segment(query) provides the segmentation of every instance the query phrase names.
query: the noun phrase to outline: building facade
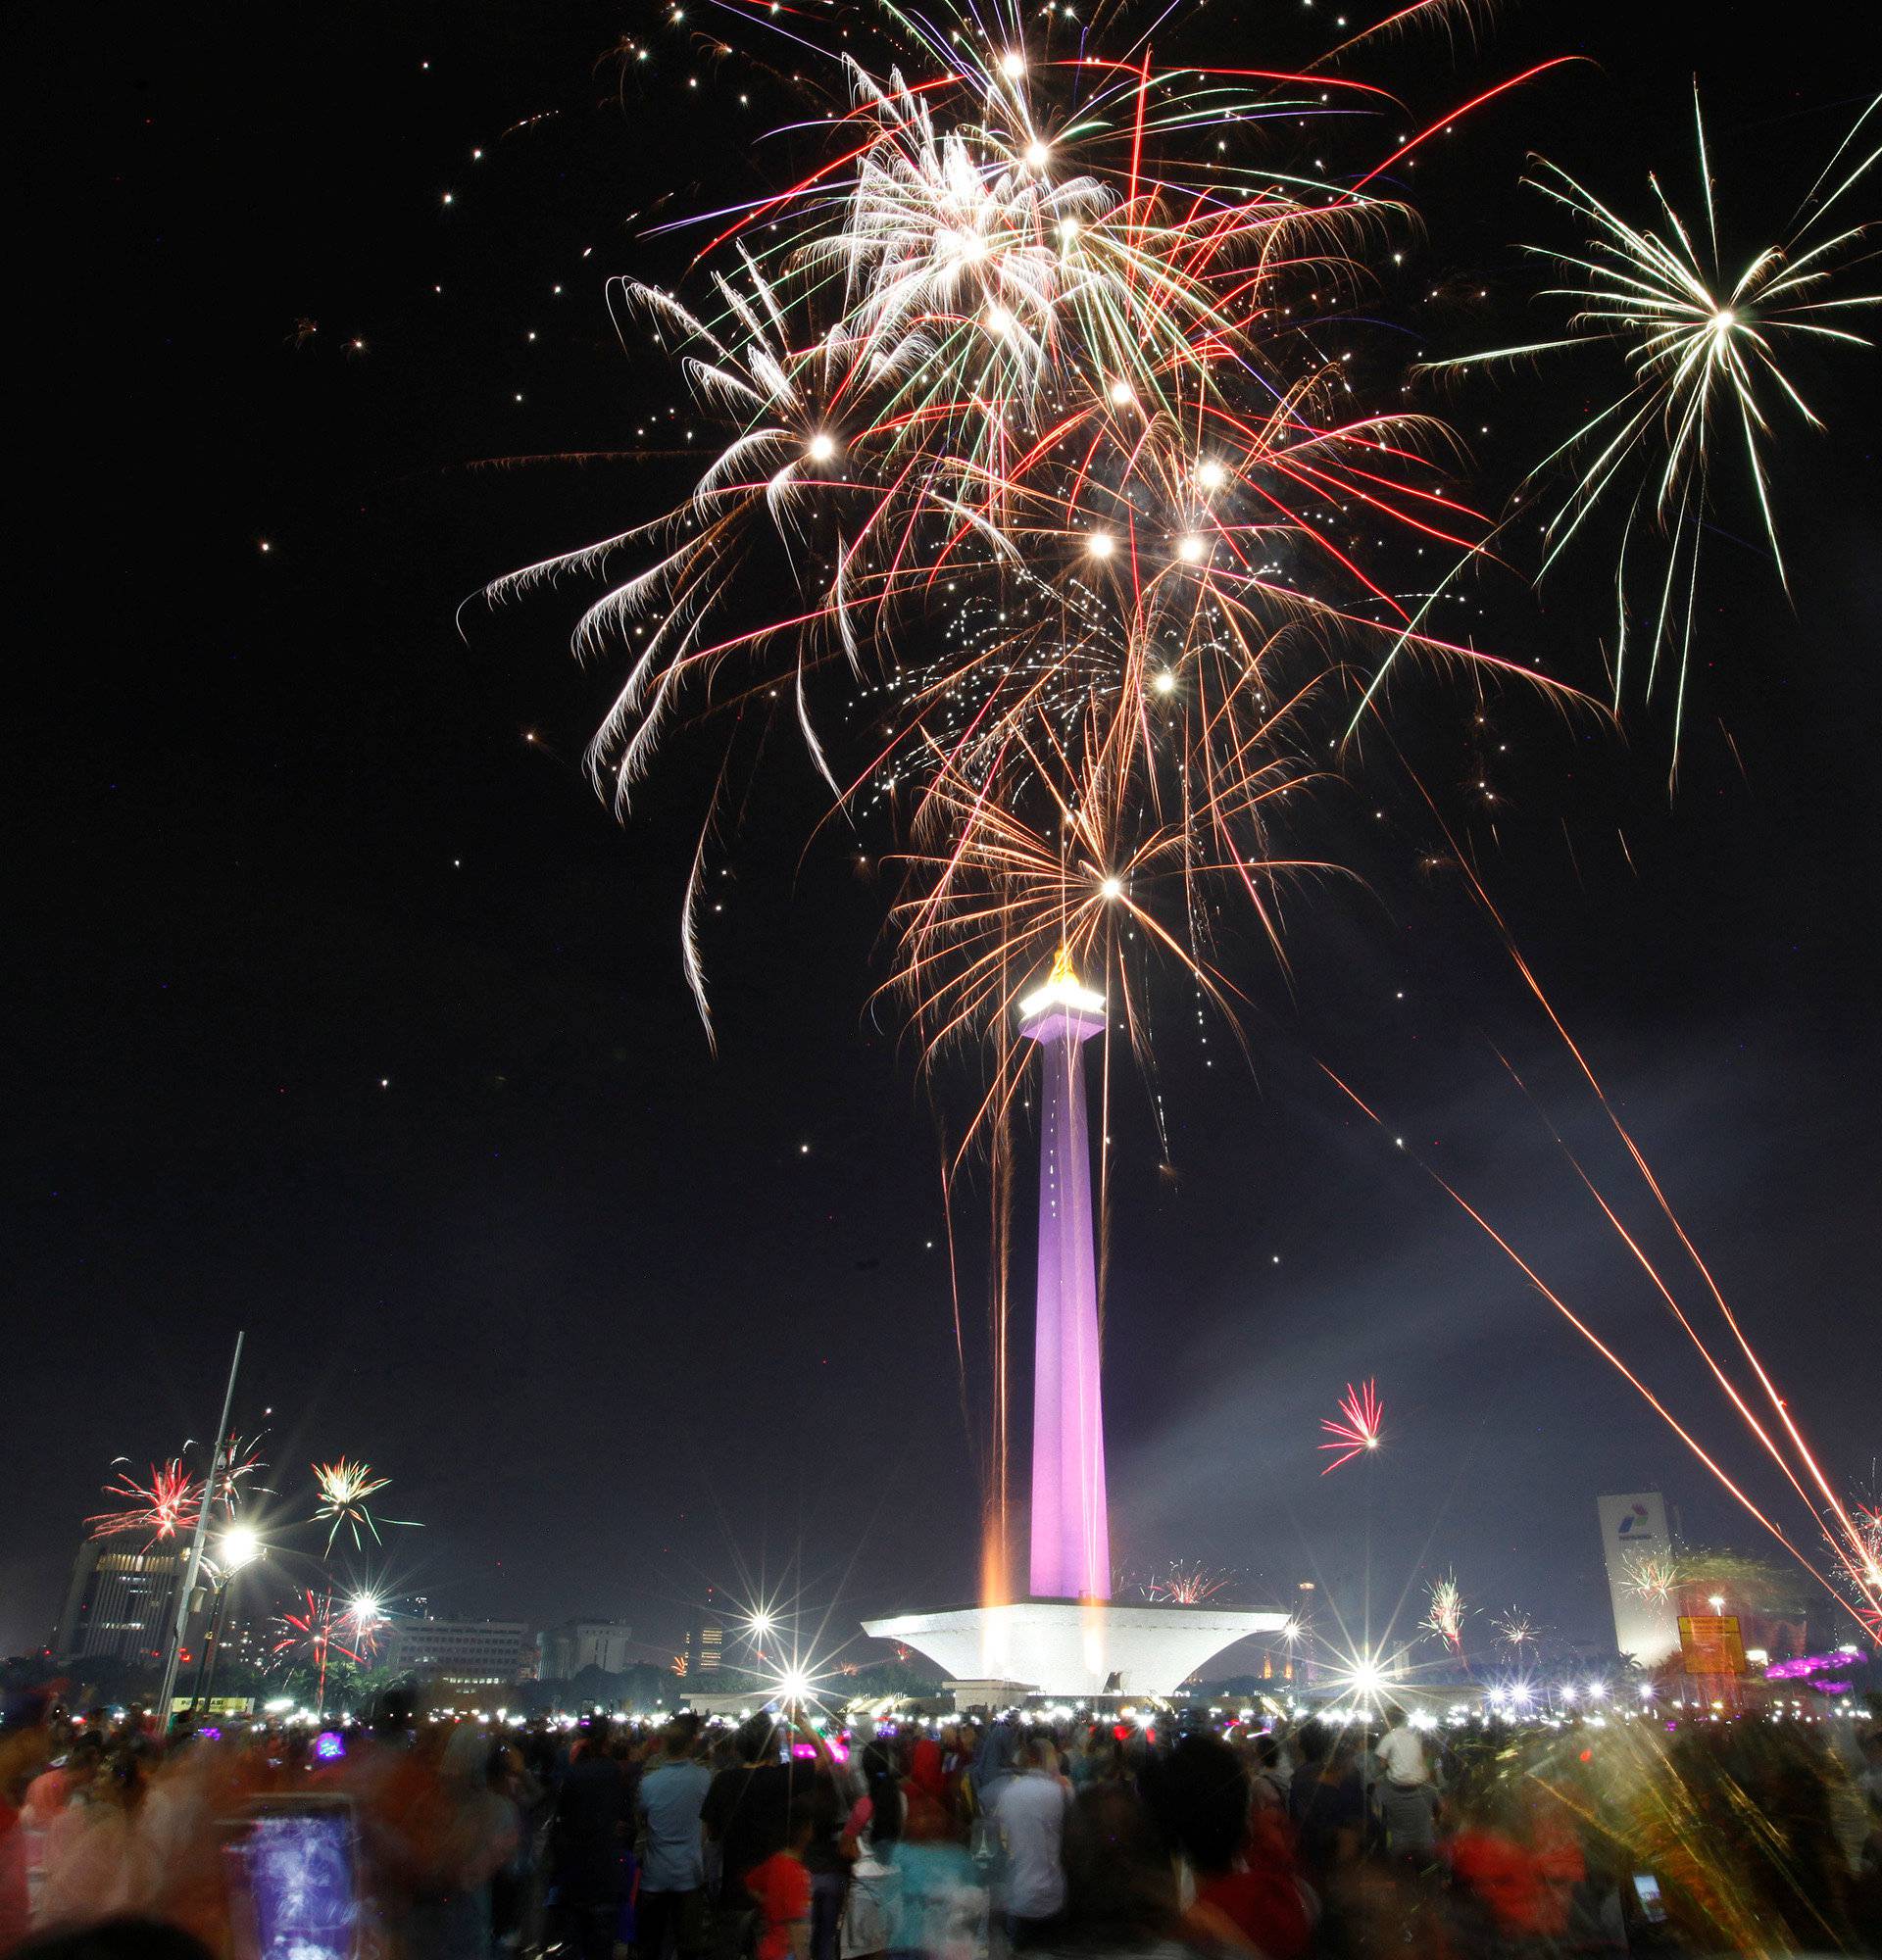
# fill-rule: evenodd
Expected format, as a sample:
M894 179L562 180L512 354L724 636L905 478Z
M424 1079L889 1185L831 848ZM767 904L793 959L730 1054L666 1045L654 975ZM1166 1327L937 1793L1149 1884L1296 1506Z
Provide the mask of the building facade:
M567 1681L590 1667L612 1674L620 1674L633 1664L631 1626L603 1619L570 1619L538 1635L539 1670L543 1680Z
M1678 1609L1669 1588L1675 1573L1673 1544L1664 1500L1658 1491L1599 1496L1597 1510L1618 1652L1632 1657L1641 1668L1655 1668L1679 1649Z
M509 1686L532 1671L537 1653L524 1623L425 1617L395 1618L382 1634L377 1660L394 1673L452 1688L470 1690Z
M724 1662L724 1625L717 1612L708 1608L695 1610L687 1627L682 1654L685 1678L695 1682L718 1674Z
M186 1548L156 1551L131 1549L129 1538L86 1541L78 1549L65 1602L51 1642L53 1657L63 1660L109 1658L130 1665L160 1665L176 1609L177 1593L187 1560Z

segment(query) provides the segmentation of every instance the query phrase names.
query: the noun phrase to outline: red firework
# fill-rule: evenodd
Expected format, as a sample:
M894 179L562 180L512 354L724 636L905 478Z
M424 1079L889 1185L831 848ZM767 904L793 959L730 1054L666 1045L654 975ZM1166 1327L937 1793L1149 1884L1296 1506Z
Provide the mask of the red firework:
M1332 1440L1318 1446L1321 1450L1337 1452L1333 1460L1323 1467L1322 1475L1329 1474L1356 1456L1379 1446L1382 1403L1376 1394L1374 1381L1369 1379L1359 1388L1349 1383L1339 1404L1337 1418L1322 1419L1321 1427Z
M310 1589L304 1592L304 1611L282 1613L276 1623L279 1633L271 1649L274 1659L288 1669L301 1662L313 1666L317 1676L317 1709L323 1712L328 1660L338 1657L363 1666L373 1642L373 1631L346 1607L335 1613L331 1592L319 1595Z
M286 1662L301 1658L315 1663L323 1671L328 1653L359 1663L364 1660L367 1642L362 1641L359 1649L347 1644L349 1613L334 1611L330 1595L321 1595L308 1589L304 1593L304 1611L283 1613L277 1622L280 1632L271 1650Z
M85 1519L94 1540L140 1532L146 1534L146 1548L193 1531L201 1506L204 1486L187 1472L180 1456L161 1465L151 1464L147 1483L139 1483L129 1468L123 1469L115 1482L103 1487L105 1495L120 1500L116 1508Z

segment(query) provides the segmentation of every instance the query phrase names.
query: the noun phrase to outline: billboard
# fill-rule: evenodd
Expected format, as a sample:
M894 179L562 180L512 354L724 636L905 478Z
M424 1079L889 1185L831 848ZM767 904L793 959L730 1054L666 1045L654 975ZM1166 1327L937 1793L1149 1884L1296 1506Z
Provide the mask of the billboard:
M1704 1676L1743 1676L1747 1671L1739 1619L1735 1616L1680 1616L1677 1623L1686 1674Z
M1651 1582L1655 1564L1669 1576L1672 1548L1661 1494L1654 1492L1600 1496L1598 1512L1618 1650L1645 1667L1655 1666L1679 1650L1681 1642L1673 1597L1642 1590L1643 1577Z

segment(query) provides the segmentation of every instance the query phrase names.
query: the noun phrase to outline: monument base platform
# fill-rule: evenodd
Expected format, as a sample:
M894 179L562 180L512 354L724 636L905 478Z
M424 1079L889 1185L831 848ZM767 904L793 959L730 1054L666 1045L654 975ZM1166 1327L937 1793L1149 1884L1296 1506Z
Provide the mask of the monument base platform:
M871 1637L902 1642L934 1660L959 1687L998 1685L1011 1700L1025 1692L1070 1700L1102 1695L1167 1696L1212 1656L1243 1638L1282 1631L1291 1617L1283 1612L1174 1605L1121 1605L1062 1600L1027 1600L1002 1605L908 1614L864 1623Z

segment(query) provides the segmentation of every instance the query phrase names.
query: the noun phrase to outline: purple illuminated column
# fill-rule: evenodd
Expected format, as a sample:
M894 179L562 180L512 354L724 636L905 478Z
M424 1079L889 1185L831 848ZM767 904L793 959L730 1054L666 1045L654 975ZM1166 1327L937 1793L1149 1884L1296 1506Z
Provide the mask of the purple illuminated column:
M1030 1542L1030 1593L1040 1597L1107 1599L1110 1592L1110 1559L1103 1431L1094 1233L1082 1044L1104 1028L1104 998L1080 986L1062 953L1048 984L1022 1001L1020 1033L1041 1046L1042 1105Z

